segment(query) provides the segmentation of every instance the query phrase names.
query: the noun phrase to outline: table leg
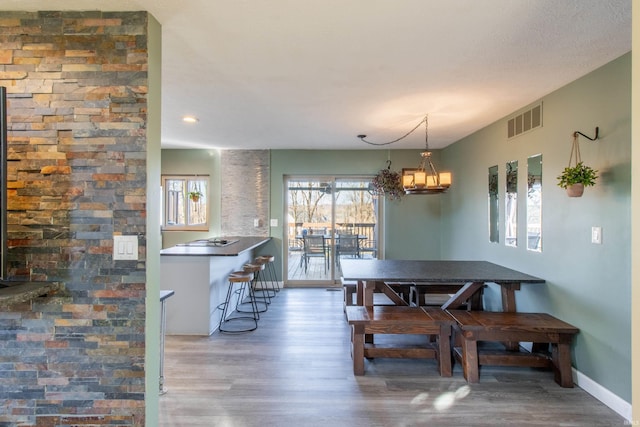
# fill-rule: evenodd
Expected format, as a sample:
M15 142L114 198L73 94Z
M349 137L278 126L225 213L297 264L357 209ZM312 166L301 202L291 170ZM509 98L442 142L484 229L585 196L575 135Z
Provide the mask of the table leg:
M455 309L466 302L470 298L484 286L484 282L468 282L441 307L444 310L451 308L451 309Z
M508 284L500 284L501 290L502 303L502 307L504 312L516 312L516 306L515 291L520 289L520 283L510 283ZM519 351L519 342L505 342L504 344L506 349L510 351Z
M516 312L516 308L515 291L520 289L520 283L510 283L506 284L500 284L501 288L502 306L504 312Z
M376 282L376 287L378 291L385 294L394 304L402 306L405 305L409 305L406 301L393 290L386 282Z
M364 284L364 305L367 306L373 306L373 297L374 291L376 287L376 282L374 281L365 281Z
M357 280L356 289L356 305L360 306L364 306L364 281L361 280Z
M376 281L358 281L358 283L362 289L362 305L369 307L373 307L373 295L376 285ZM363 334L364 343L370 344L374 344L374 338L373 334Z

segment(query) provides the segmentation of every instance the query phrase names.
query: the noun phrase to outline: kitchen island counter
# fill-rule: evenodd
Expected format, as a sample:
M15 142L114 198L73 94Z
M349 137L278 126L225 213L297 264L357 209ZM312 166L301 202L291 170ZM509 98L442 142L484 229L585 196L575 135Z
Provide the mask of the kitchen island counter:
M252 250L269 241L271 237L258 237L254 236L242 237L234 237L215 238L198 240L178 245L164 249L160 252L162 256L238 256L243 252Z
M166 305L166 334L171 335L209 335L217 329L222 311L218 308L224 302L228 287L228 276L231 272L242 270L242 266L255 258L256 249L268 242L271 237L229 237L199 240L161 250L161 290L172 290L176 293Z

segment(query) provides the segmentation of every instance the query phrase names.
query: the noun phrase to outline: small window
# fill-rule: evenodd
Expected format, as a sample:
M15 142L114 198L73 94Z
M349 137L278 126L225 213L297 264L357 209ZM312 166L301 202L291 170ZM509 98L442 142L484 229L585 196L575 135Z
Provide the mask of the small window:
M174 176L162 175L163 201L163 230L189 231L209 231L208 195L209 185L209 176Z

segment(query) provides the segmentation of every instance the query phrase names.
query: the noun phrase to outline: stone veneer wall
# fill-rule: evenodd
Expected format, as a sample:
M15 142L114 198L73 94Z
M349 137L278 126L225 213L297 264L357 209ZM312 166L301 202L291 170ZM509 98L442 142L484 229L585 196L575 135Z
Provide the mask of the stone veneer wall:
M0 84L8 87L9 154L8 227L8 277L31 280L49 280L65 282L66 294L40 299L0 313L0 425L39 426L94 425L144 425L145 355L145 215L146 179L147 39L148 17L147 12L0 12ZM140 235L139 261L112 261L112 234Z
M222 150L221 155L221 232L223 236L268 236L269 230L269 187L270 183L269 166L269 150ZM259 227L254 226L254 219L259 219Z

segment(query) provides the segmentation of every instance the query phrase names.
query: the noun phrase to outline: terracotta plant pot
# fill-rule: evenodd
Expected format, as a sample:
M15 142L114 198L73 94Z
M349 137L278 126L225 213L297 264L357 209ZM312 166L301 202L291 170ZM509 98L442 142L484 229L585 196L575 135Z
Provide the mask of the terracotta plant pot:
M582 184L574 184L566 188L568 196L571 197L580 197L583 195L584 189L584 185Z
M193 202L197 203L199 200L199 196L192 196L190 197Z

